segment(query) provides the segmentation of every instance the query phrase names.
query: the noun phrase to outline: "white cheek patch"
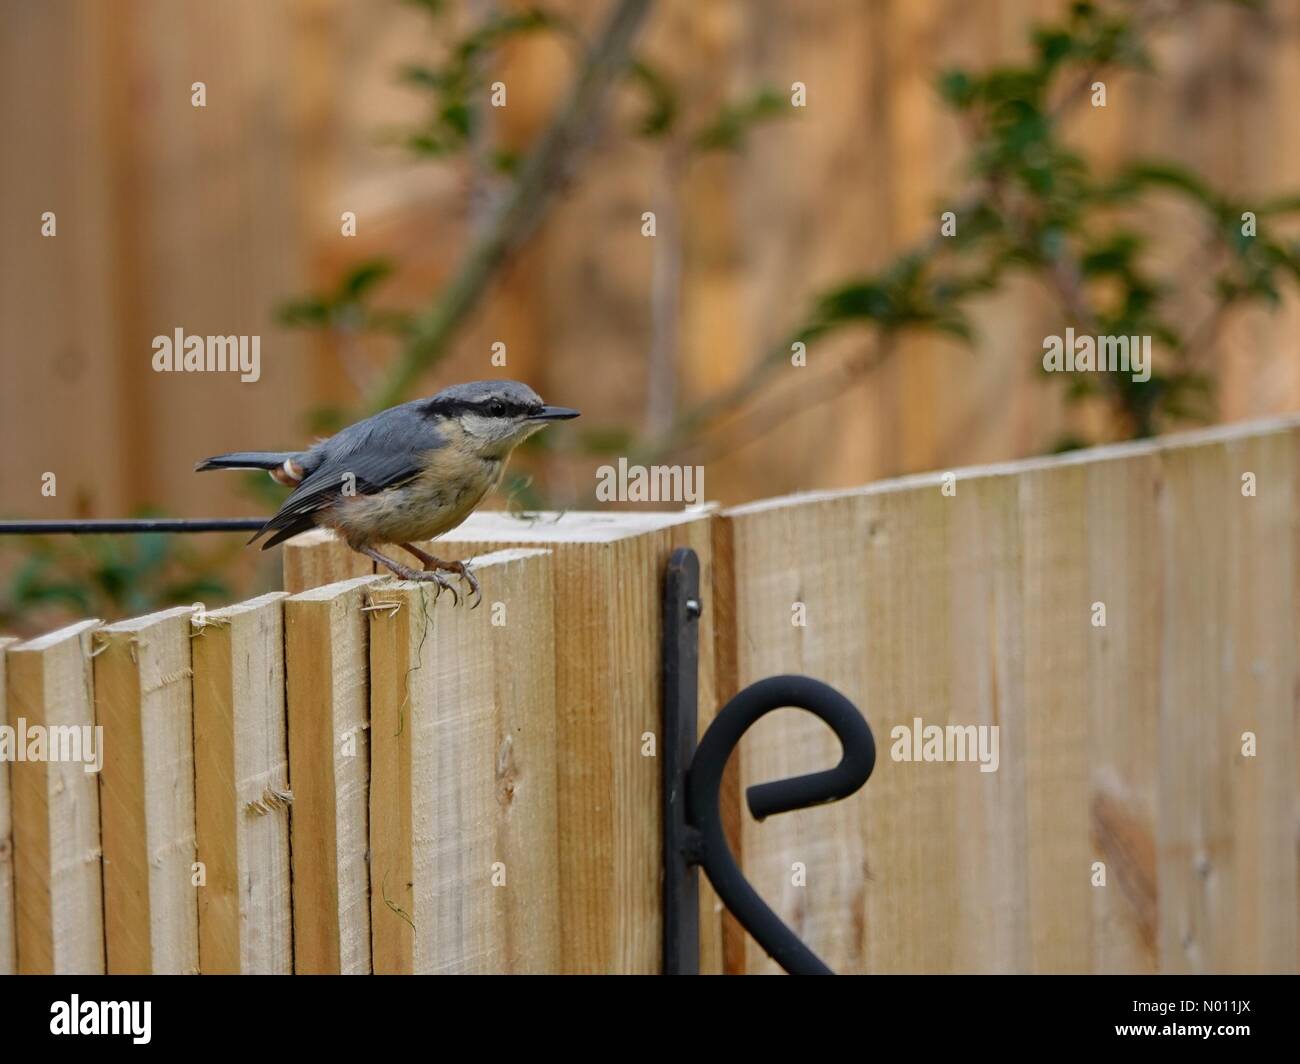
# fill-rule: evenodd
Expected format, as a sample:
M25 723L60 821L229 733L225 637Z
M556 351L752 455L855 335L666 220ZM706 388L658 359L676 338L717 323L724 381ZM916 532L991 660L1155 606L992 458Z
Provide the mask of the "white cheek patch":
M462 417L462 425L465 432L480 439L490 439L497 435L499 425L491 419L485 418L477 414L469 413Z

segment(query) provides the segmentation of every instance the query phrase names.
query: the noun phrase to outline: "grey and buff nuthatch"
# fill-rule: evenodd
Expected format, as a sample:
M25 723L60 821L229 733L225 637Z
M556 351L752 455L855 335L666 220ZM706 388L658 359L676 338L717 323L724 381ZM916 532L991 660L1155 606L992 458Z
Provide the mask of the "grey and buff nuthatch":
M445 573L455 573L481 601L478 581L463 562L441 560L414 546L413 541L431 539L458 526L500 481L513 448L549 422L577 417L578 411L545 404L531 388L517 381L478 381L452 386L431 397L396 406L352 425L302 452L235 452L200 461L195 469L267 469L276 480L295 487L279 510L248 542L273 531L263 550L316 526L334 529L351 548L377 561L403 580L430 580L458 595ZM424 570L415 570L380 553L378 546L397 544L422 562Z

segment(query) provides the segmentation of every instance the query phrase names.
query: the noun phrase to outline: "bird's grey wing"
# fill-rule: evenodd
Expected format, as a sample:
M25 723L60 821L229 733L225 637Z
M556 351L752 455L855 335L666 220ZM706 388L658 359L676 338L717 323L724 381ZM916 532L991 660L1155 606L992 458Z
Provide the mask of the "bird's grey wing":
M426 455L446 442L429 422L408 405L390 410L352 426L318 445L312 470L287 498L279 510L257 533L250 542L269 532L276 532L263 546L264 550L315 526L315 513L341 496L345 484L354 488L357 495L369 495L400 484L418 475L424 467Z

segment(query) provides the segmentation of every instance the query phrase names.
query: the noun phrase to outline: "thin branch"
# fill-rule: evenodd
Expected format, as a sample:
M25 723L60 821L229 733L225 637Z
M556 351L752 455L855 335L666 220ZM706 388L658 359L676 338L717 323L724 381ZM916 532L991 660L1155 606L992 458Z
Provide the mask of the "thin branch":
M367 400L371 410L381 410L401 401L423 372L440 358L457 328L475 306L500 265L536 228L574 158L597 127L609 90L626 68L632 43L653 0L622 0L590 51L566 104L527 160L518 179L460 263L458 271L440 295L436 304L416 320L414 331L393 368Z
M647 435L656 436L668 430L672 423L677 394L677 361L681 310L682 240L680 181L685 160L678 145L669 142L665 147L658 177L659 189L655 210L657 228L651 285L651 334L648 355L646 414L645 419Z
M897 332L882 331L876 335L874 347L846 361L835 369L814 377L803 386L790 389L773 401L753 410L739 429L728 435L725 441L714 446L690 453L690 457L700 462L715 461L769 434L775 427L815 406L843 395L846 389L887 361L896 349Z

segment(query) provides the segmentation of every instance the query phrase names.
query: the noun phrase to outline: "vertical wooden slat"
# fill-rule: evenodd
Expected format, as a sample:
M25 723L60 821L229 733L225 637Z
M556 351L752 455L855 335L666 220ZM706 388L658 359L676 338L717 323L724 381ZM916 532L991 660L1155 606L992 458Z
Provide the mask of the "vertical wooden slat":
M288 719L289 767L294 796L291 821L295 972L362 974L371 971L368 851L368 813L370 765L368 625L364 609L367 587L379 578L372 575L316 588L285 600L285 655Z
M1230 807L1232 908L1225 916L1225 938L1217 969L1242 973L1293 972L1299 937L1295 910L1280 900L1298 895L1297 854L1299 822L1292 807L1297 786L1297 657L1294 588L1278 574L1296 571L1295 434L1269 433L1228 440L1225 445L1224 516L1227 526L1228 626L1233 638L1221 665L1225 669L1227 702L1220 710L1222 761L1214 768L1225 781ZM1254 473L1256 495L1242 495L1244 474ZM1247 732L1255 737L1255 753L1246 756Z
M736 632L737 615L734 533L731 518L720 514L713 519L711 542L713 569L712 577L713 633L718 710L740 690ZM737 863L744 868L743 837L744 812L742 808L741 777L742 751L738 748L730 758L724 770L720 795L720 802L724 831ZM720 967L711 970L732 974L744 973L747 933L729 910L723 907L720 913L721 924L718 948L721 952ZM701 878L701 902L707 915L709 903L720 906L703 874ZM708 947L706 943L702 948L707 955Z
M1226 597L1225 527L1221 521L1227 488L1222 448L1212 444L1171 451L1164 456L1166 484L1163 515L1166 600L1163 635L1159 819L1160 945L1162 971L1202 973L1216 969L1218 935L1222 932L1219 900L1228 845L1226 818L1229 812L1217 767L1224 762L1217 719L1224 705L1219 658L1223 651Z
M192 879L195 854L194 765L191 666L191 609L183 607L111 625L95 633L95 714L106 738L100 797L104 856L104 916L108 972L128 974L195 974L199 969L197 895Z
M206 623L192 641L193 665L197 851L207 881L199 890L199 945L201 970L205 973L283 974L292 971L292 927L290 887L289 810L292 798L288 773L284 696L282 593L272 593L238 605L207 613Z
M1100 638L1091 623L1092 596L1087 568L1086 471L1079 465L1053 464L1027 471L1018 477L1023 551L1024 639L1023 680L1027 717L1024 746L1031 966L1034 972L1088 972L1091 967L1091 863L1097 858L1090 840L1088 789L1088 665L1090 640Z
M953 495L943 497L952 509L950 638L951 722L996 730L996 771L983 771L979 764L960 764L953 773L954 871L958 884L952 970L960 972L1021 972L1029 969L1029 876L1025 795L1028 714L1022 669L1025 647L1022 571L1023 555L1016 479L1009 476L961 476L952 484Z
M14 974L17 968L14 896L14 863L11 785L11 767L8 759L0 759L0 975ZM0 726L12 726L6 692L6 661L5 648L18 641L12 637L0 637Z
M430 584L385 583L370 593L371 739L371 911L374 971L381 973L558 971L561 963L558 870L552 557L545 551L508 551L481 559L477 575L492 588L480 610L457 608Z
M866 695L861 704L879 735L884 771L871 784L863 804L870 873L866 926L867 970L948 971L955 960L962 887L957 883L955 805L952 797L960 773L978 772L974 765L922 761L915 747L910 751L913 761L893 761L892 731L900 726L914 733L917 717L927 726L973 723L955 718L952 687L971 678L954 676L948 557L955 535L953 498L943 496L938 482L908 491L867 493L867 521L863 531L867 554L863 661Z
M1105 886L1090 885L1093 946L1088 970L1100 973L1158 971L1157 788L1160 759L1159 736L1160 648L1164 585L1160 556L1159 499L1162 486L1159 454L1148 452L1121 459L1091 463L1085 471L1087 598L1106 605L1106 627L1085 629L1089 689L1073 700L1087 715L1089 808L1093 859L1105 863Z
M48 729L43 761L21 760L11 765L18 969L27 974L98 974L104 971L104 947L98 781L90 765L73 760L50 760L57 729L89 729L94 753L102 754L102 746L95 737L90 651L91 633L99 621L84 621L31 641L7 648L7 683L10 723L16 727ZM83 745L82 755L92 751Z

